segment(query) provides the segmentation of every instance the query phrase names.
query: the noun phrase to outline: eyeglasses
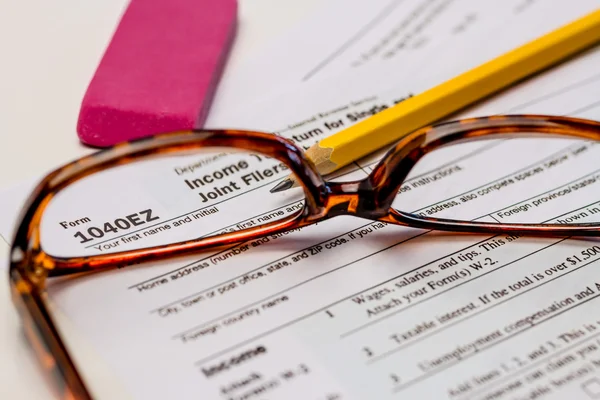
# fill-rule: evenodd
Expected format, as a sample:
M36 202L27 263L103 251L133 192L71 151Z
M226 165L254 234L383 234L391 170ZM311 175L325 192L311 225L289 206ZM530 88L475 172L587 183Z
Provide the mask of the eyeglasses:
M13 299L22 317L26 332L44 366L59 383L64 398L87 398L91 397L49 310L45 287L48 278L171 258L217 247L247 243L257 246L300 228L338 216L348 215L405 227L472 233L502 233L550 236L599 236L600 223L591 212L583 215L574 211L592 206L572 193L587 193L600 176L593 172L577 175L578 168L561 169L565 163L590 167L589 150L600 138L600 122L552 116L516 115L469 119L440 124L408 134L378 161L362 163L361 169L348 172L351 181L324 181L297 145L273 134L230 130L198 130L165 134L114 146L61 167L44 178L31 195L25 206L12 244L10 272ZM275 182L291 173L304 189L275 194L268 193ZM472 215L471 205L481 201L498 204L496 210L483 216ZM486 151L506 145L504 162L486 162ZM522 190L533 183L547 189L523 201ZM534 163L516 170L510 168L532 154L543 156ZM243 253L244 245L232 249ZM465 181L471 189L464 191Z

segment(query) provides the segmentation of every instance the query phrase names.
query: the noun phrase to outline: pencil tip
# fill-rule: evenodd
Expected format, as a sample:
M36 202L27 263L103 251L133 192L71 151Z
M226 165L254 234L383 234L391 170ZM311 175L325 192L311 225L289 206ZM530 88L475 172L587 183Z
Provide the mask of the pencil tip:
M285 179L278 184L269 190L272 193L283 191L290 189L293 185L293 181L289 179Z

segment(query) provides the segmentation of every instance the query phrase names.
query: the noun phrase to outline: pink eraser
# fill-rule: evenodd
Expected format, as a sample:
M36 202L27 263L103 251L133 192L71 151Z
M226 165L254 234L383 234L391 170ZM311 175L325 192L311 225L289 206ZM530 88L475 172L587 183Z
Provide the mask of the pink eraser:
M82 102L77 127L78 134L82 142L96 146L108 146L120 142L159 133L202 126L235 34L237 15L237 0L131 0L89 85Z

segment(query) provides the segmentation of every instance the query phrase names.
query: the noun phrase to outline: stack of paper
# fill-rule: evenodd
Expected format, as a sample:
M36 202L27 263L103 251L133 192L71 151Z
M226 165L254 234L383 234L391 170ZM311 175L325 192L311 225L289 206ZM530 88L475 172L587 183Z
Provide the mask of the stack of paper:
M600 397L600 319L597 315L600 275L597 271L600 249L590 240L440 234L341 217L251 246L247 243L181 260L125 269L49 284L48 293L75 356L94 393L111 397L126 394L134 398L296 399L555 399ZM536 0L380 0L365 2L344 0L331 3L223 82L207 124L211 127L244 128L278 133L305 147L408 96L412 96L598 8L597 0L550 1ZM410 175L407 189L395 203L406 211L441 216L446 206L454 202L464 218L489 221L509 214L514 207L545 203L548 196L584 181L588 187L576 204L587 204L590 216L598 199L598 147L587 142L557 141L543 148L530 141L517 148L511 141L479 144L460 153L449 150L442 161ZM594 49L455 117L509 113L559 114L600 120L600 49ZM119 208L138 209L161 203L163 219L191 214L196 209L185 200L171 201L183 178L157 172L154 199L123 198ZM219 202L219 213L239 214L239 207L251 207L250 216L269 212L268 184L258 190ZM381 155L373 155L339 172L336 180L363 179ZM535 221L553 221L585 213L566 200L562 217L540 207ZM425 180L447 197L428 203L419 192ZM542 173L519 184L523 171L545 171L556 164L560 172L548 180ZM203 219L202 232L225 228L221 218ZM465 172L437 181L435 175L449 166ZM55 212L64 222L76 219L75 212L66 207ZM45 234L62 238L64 228L54 223ZM68 234L64 240L75 251L84 250ZM116 235L86 245L100 245L122 236ZM13 229L5 222L3 232Z

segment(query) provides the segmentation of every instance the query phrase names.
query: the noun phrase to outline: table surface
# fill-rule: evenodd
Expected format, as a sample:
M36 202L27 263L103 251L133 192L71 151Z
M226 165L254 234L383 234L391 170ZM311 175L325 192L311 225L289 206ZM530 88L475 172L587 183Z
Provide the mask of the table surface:
M58 3L41 0L20 1L0 0L0 47L3 61L0 67L0 189L27 179L38 178L55 166L93 151L79 144L75 131L75 126L81 98L125 5L127 0L106 0L95 2L64 0ZM54 397L22 333L17 315L10 301L7 273L0 273L0 388L0 398L21 399L49 399ZM236 68L263 46L310 13L320 3L316 0L289 1L273 0L239 0L238 33L227 68ZM0 270L8 258L8 243L0 239Z

